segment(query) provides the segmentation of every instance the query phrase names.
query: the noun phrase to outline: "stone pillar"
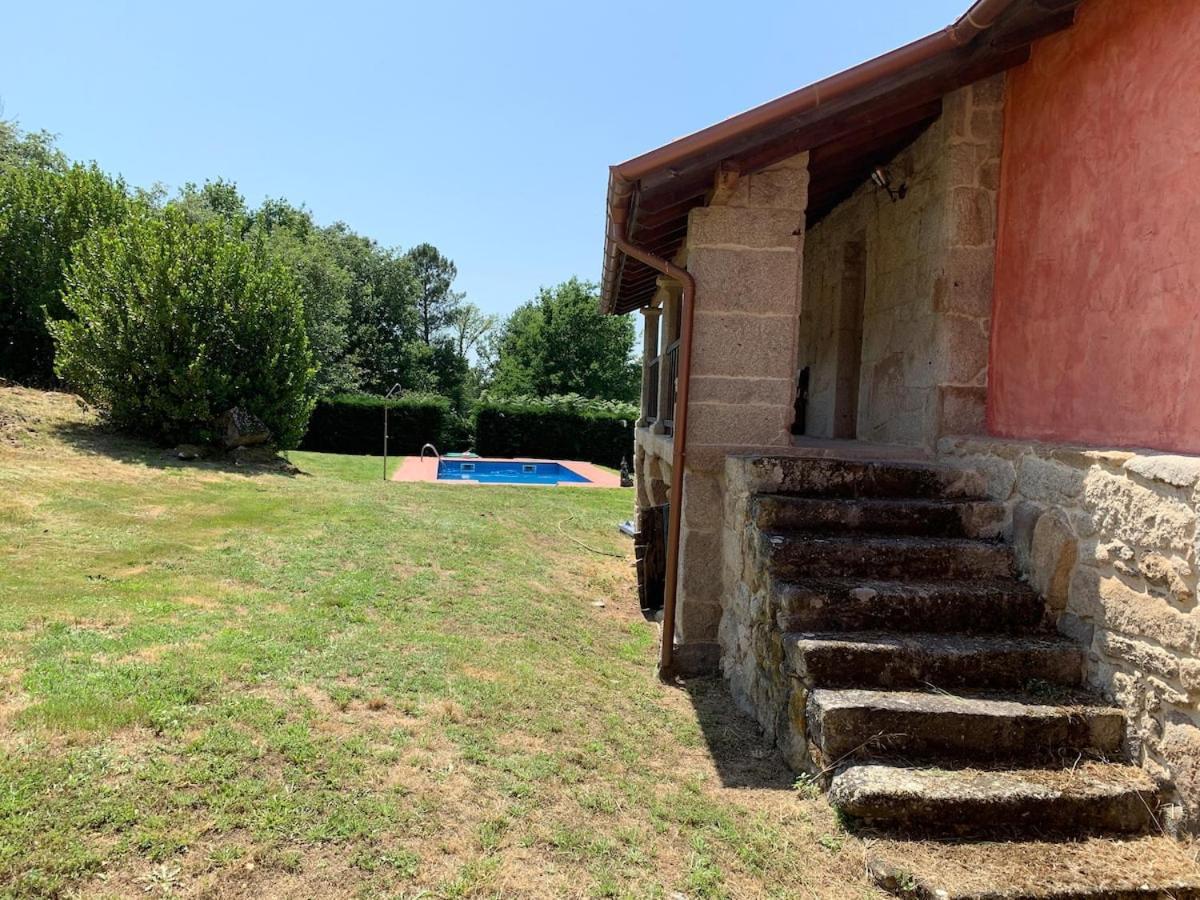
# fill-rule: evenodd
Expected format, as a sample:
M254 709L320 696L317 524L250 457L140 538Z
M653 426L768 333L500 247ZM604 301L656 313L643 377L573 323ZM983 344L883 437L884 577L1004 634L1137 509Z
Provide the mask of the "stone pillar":
M679 336L679 325L681 286L672 280L660 279L659 286L663 293L663 320L660 335L658 396L659 400L658 415L651 430L656 434L665 434L667 426L664 417L665 399L673 389L666 357L667 348Z
M687 266L696 283L687 462L684 479L676 637L681 667L707 660L713 669L718 657L717 632L724 602L740 573L725 572L726 541L740 542L742 535L726 527L724 515L724 462L728 454L791 446L799 321L801 272L808 181L807 154L802 154L763 171L739 179L713 203L690 213L687 243Z
M937 358L939 362L936 437L948 435L978 435L986 433L986 404L994 259L1002 133L1005 77L1002 73L949 94L943 101L948 157L945 260L942 275L935 285L934 301L937 318Z
M662 309L653 307L648 307L641 310L643 317L643 368L641 417L637 423L637 427L645 427L652 421L649 415L650 401L652 397L662 398L659 390L660 380L657 376L652 384L650 380L650 366L659 353L659 321Z

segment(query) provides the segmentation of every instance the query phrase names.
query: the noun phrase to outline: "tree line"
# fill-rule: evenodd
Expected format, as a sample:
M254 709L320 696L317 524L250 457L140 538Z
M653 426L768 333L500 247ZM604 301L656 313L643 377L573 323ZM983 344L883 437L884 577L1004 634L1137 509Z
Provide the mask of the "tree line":
M627 319L599 315L595 285L575 278L539 292L504 321L483 312L454 287L455 263L429 242L406 249L387 248L340 222L322 227L305 206L274 198L250 207L233 182L221 179L185 186L175 193L132 187L96 166L69 161L47 133L24 133L11 122L0 120L0 378L33 385L67 384L109 412L117 424L167 440L178 439L225 402L262 407L281 441L298 441L314 401L340 393L382 394L393 388L445 396L460 416L481 396L574 394L612 400L634 400L638 390L638 370L632 360L633 324Z

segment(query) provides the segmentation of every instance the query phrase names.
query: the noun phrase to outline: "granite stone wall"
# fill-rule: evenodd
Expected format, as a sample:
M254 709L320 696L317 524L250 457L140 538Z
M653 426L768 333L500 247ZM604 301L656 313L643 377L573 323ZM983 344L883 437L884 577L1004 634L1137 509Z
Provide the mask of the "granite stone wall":
M940 442L941 461L986 473L990 495L1007 503L1011 517L1009 529L1020 565L1034 587L1046 597L1051 623L1089 648L1089 680L1128 711L1131 757L1173 781L1178 793L1168 824L1194 832L1200 825L1200 608L1197 604L1197 518L1200 511L1200 458L1144 452L1087 449L985 438L952 438Z
M1004 76L999 75L959 90L944 98L942 115L918 139L886 165L894 185L906 185L906 197L895 202L868 181L806 234L799 367L809 367L809 401L806 433L815 437L852 437L880 443L930 446L943 434L981 432L984 420L999 160L1001 148Z

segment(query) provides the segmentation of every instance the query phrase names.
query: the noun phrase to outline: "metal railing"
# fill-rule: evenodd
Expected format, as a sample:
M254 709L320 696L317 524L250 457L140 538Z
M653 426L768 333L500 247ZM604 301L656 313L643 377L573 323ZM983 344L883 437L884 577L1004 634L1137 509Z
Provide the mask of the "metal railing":
M673 433L673 425L676 397L678 370L678 361L679 341L677 340L668 346L665 355L667 370L667 387L665 397L660 398L661 418L666 428L667 433Z

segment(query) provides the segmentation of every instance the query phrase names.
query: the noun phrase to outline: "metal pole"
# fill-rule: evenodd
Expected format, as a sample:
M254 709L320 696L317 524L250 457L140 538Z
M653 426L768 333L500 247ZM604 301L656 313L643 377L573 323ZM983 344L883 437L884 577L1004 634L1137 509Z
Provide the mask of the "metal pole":
M388 414L389 410L388 401L401 386L397 383L385 394L384 415L383 444L383 480L388 481L387 470L388 444Z

